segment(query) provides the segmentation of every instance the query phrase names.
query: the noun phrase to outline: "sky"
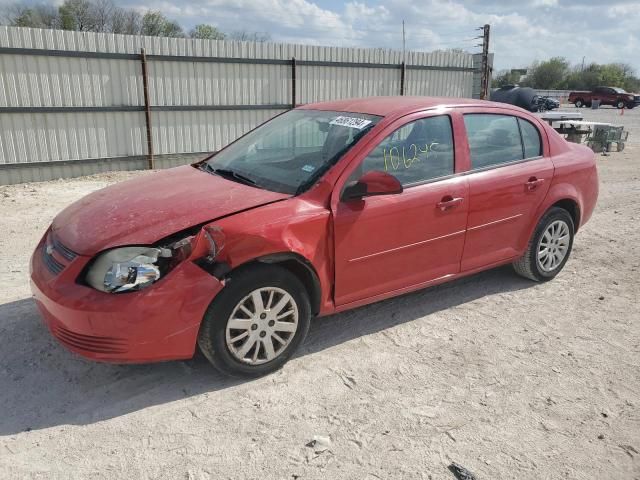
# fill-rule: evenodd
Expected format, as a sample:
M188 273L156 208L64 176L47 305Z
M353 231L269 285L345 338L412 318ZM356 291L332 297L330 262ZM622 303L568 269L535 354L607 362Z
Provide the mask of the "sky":
M476 28L486 23L491 25L490 50L495 53L494 69L522 68L536 61L558 56L565 57L575 64L594 62L602 63L619 62L629 63L640 75L640 0L523 0L516 2L493 0L353 0L349 1L323 0L114 0L117 5L141 9L158 9L188 28L197 23L210 23L227 32L238 30L269 32L273 41L338 46L380 47L402 49L402 19L406 25L406 46L408 50L432 51L437 49L462 48L479 53ZM1 5L12 0L0 0ZM62 0L48 0L55 4Z

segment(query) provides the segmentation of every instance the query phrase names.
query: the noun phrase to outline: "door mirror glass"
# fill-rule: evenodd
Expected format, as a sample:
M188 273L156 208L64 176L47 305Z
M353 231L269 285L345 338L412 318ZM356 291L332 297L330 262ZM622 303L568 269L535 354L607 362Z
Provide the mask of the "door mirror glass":
M344 201L355 199L360 199L364 197L371 196L393 194L397 194L402 193L403 188L400 182L393 176L387 173L380 171L369 171L362 176L358 181L350 185L345 188L342 197Z

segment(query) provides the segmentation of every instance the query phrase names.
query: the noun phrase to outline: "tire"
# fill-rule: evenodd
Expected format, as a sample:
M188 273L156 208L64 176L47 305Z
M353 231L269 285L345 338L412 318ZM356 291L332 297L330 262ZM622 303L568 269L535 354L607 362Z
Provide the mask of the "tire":
M231 274L224 289L214 299L205 313L198 337L197 343L203 354L219 371L230 376L241 377L258 377L275 371L281 368L303 342L308 332L311 316L311 309L308 293L299 279L286 269L273 265L258 264L245 267ZM256 291L260 292L258 301L262 301L264 309L256 308L253 298ZM233 314L237 325L241 325L240 329L227 328ZM288 302L278 311L265 304L280 305L280 300ZM270 360L267 341L271 343L271 352L278 354ZM297 326L292 333L294 317L297 313ZM278 330L278 325L286 324L287 331ZM245 354L242 349L250 343L253 344ZM284 312L285 317L279 317L283 320L275 319L279 312ZM253 317L243 311L241 305L248 309ZM272 335L277 335L280 340L287 343L281 343ZM242 339L231 341L238 337Z
M538 282L551 280L562 270L570 255L573 243L575 228L572 217L566 210L556 207L551 207L540 220L530 240L524 255L512 264L516 273L524 277ZM557 226L559 235L563 235L562 224L566 229L566 233L568 237L558 244L548 240L550 235L544 236ZM542 262L538 254L542 241L550 244L551 251L559 252L557 256L552 254L541 255ZM545 267L544 260L553 257ZM553 260L558 261L555 265ZM563 255L561 259L557 257Z
M621 109L626 107L624 106L626 106L624 101L619 101L615 103L616 108Z
M626 106L627 109L633 109L635 106L635 104L633 103L628 103Z
M580 108L582 108L584 105L584 103L582 99L577 99L575 102L575 107Z

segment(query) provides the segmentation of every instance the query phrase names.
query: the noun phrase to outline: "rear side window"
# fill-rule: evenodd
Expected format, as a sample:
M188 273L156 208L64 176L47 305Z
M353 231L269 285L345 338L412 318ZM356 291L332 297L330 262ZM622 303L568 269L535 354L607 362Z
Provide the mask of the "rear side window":
M472 169L483 168L524 159L523 150L519 127L516 117L506 115L484 114L466 114L464 120L470 149Z
M539 131L533 124L526 120L518 118L518 122L520 127L524 150L524 158L532 158L542 156L541 140Z
M508 115L482 114L466 114L464 118L469 143L472 169L484 168L520 160L538 157L542 155L542 146L539 130L529 121Z

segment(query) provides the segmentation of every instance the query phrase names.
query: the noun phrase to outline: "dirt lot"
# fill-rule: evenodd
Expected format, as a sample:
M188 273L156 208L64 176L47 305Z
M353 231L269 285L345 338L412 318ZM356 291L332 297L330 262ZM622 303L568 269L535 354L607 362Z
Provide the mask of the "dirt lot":
M582 111L589 117L624 123L632 130L632 142L624 152L600 158L601 196L592 221L578 234L572 258L556 280L538 285L515 276L509 268L501 268L449 284L316 321L303 351L276 375L248 382L222 378L201 359L144 366L115 366L87 362L61 348L46 331L31 300L28 285L28 256L57 211L86 193L135 174L117 174L0 188L0 478L208 479L245 478L454 479L446 465L455 460L476 473L479 479L640 479L640 201L640 108L621 116L614 110ZM330 438L325 448L305 446L317 435Z

